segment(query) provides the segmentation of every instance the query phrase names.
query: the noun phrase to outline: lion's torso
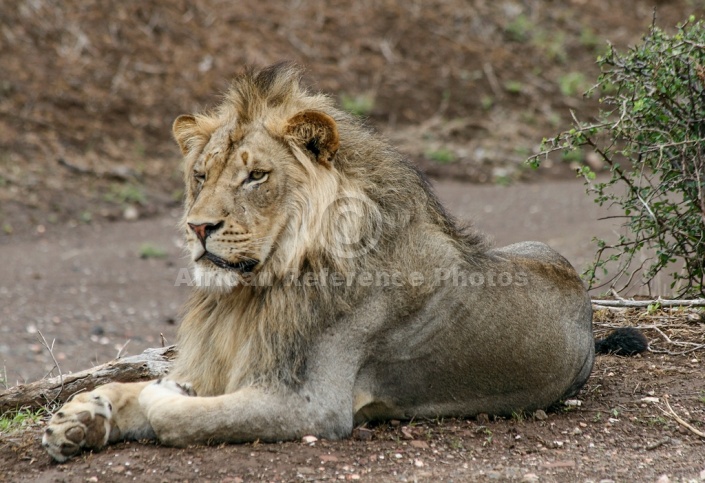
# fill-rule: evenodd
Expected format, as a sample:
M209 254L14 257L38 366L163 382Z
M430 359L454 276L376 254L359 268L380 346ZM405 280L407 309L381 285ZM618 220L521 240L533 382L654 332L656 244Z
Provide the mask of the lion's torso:
M285 70L267 81L245 78L236 85L216 114L175 124L176 136L186 155L187 196L185 220L191 227L189 242L195 255L213 250L211 262L200 257L196 263L200 279L222 285L196 288L180 331L180 352L173 377L192 382L199 396L232 393L247 387L289 387L310 398L349 399L348 430L353 420L506 412L544 407L580 388L592 368L593 348L590 302L576 273L564 259L544 245L530 242L492 251L477 234L459 229L443 211L424 179L407 161L353 118L335 109L327 98L305 92ZM253 272L245 274L237 270L246 266Z

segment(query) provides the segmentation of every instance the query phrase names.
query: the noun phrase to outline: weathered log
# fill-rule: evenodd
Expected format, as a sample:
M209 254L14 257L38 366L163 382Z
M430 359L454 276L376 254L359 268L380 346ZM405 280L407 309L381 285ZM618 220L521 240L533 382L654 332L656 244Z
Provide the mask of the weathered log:
M167 347L146 349L142 354L118 359L109 362L80 372L62 375L16 386L0 393L0 416L6 412L24 408L36 409L43 406L63 403L70 397L79 392L89 391L101 385L111 382L134 382L158 378L166 375L176 354L176 347L172 345Z

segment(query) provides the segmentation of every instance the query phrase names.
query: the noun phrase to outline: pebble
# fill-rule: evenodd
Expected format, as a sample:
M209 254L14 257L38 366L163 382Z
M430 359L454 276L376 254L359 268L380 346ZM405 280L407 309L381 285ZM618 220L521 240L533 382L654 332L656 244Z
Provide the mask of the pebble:
M521 481L524 482L529 483L538 482L539 480L539 476L533 473L528 473L523 476L523 477Z
M414 438L413 434L410 429L406 426L405 426L401 428L401 431L403 439L409 440L413 440Z
M139 211L133 206L130 206L126 207L123 213L123 218L127 221L134 221L138 219L139 219Z
M308 444L313 444L318 441L318 438L312 435L307 435L302 438L302 442Z
M428 443L418 440L414 440L409 443L412 447L413 447L417 449L428 449L429 447Z
M534 416L536 420L542 421L546 420L548 417L548 416L544 410L539 409L534 412Z
M574 407L578 407L582 406L582 401L577 399L569 399L564 401L565 406Z

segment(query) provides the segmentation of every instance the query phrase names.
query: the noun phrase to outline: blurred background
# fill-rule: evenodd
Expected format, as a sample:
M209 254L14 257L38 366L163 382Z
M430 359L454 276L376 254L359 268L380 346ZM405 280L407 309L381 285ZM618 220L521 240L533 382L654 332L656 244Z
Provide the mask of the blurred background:
M657 6L657 24L666 29L705 9L703 0L646 1L596 0L521 0L344 1L340 0L240 1L5 0L0 8L0 237L61 223L88 223L98 218L119 219L151 216L178 205L182 196L179 153L171 138L170 124L178 114L206 109L215 104L231 78L249 64L262 66L282 60L294 60L306 68L306 83L337 98L343 107L365 118L433 177L481 183L507 184L522 179L573 177L576 159L552 159L539 174L529 172L522 162L537 149L542 139L570 126L570 109L584 119L596 111L596 101L581 97L599 75L594 59L610 42L621 48L636 43L647 30Z

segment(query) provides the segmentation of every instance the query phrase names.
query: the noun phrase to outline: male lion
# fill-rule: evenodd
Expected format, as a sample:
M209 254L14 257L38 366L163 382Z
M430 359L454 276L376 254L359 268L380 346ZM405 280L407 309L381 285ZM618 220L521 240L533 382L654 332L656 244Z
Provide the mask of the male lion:
M324 95L310 93L300 85L300 73L294 66L283 64L239 76L215 113L177 118L172 129L185 158L186 201L183 222L197 283L179 332L179 352L169 379L146 383L108 384L75 397L51 418L42 442L53 458L62 462L86 448L96 449L122 439L155 438L166 445L181 446L201 443L293 440L309 434L332 439L344 437L361 421L397 418L507 414L544 408L577 392L589 377L594 357L591 302L576 272L564 258L542 243L528 242L492 250L480 235L459 228L444 211L421 174L385 142L339 109ZM622 333L622 343L637 337Z

